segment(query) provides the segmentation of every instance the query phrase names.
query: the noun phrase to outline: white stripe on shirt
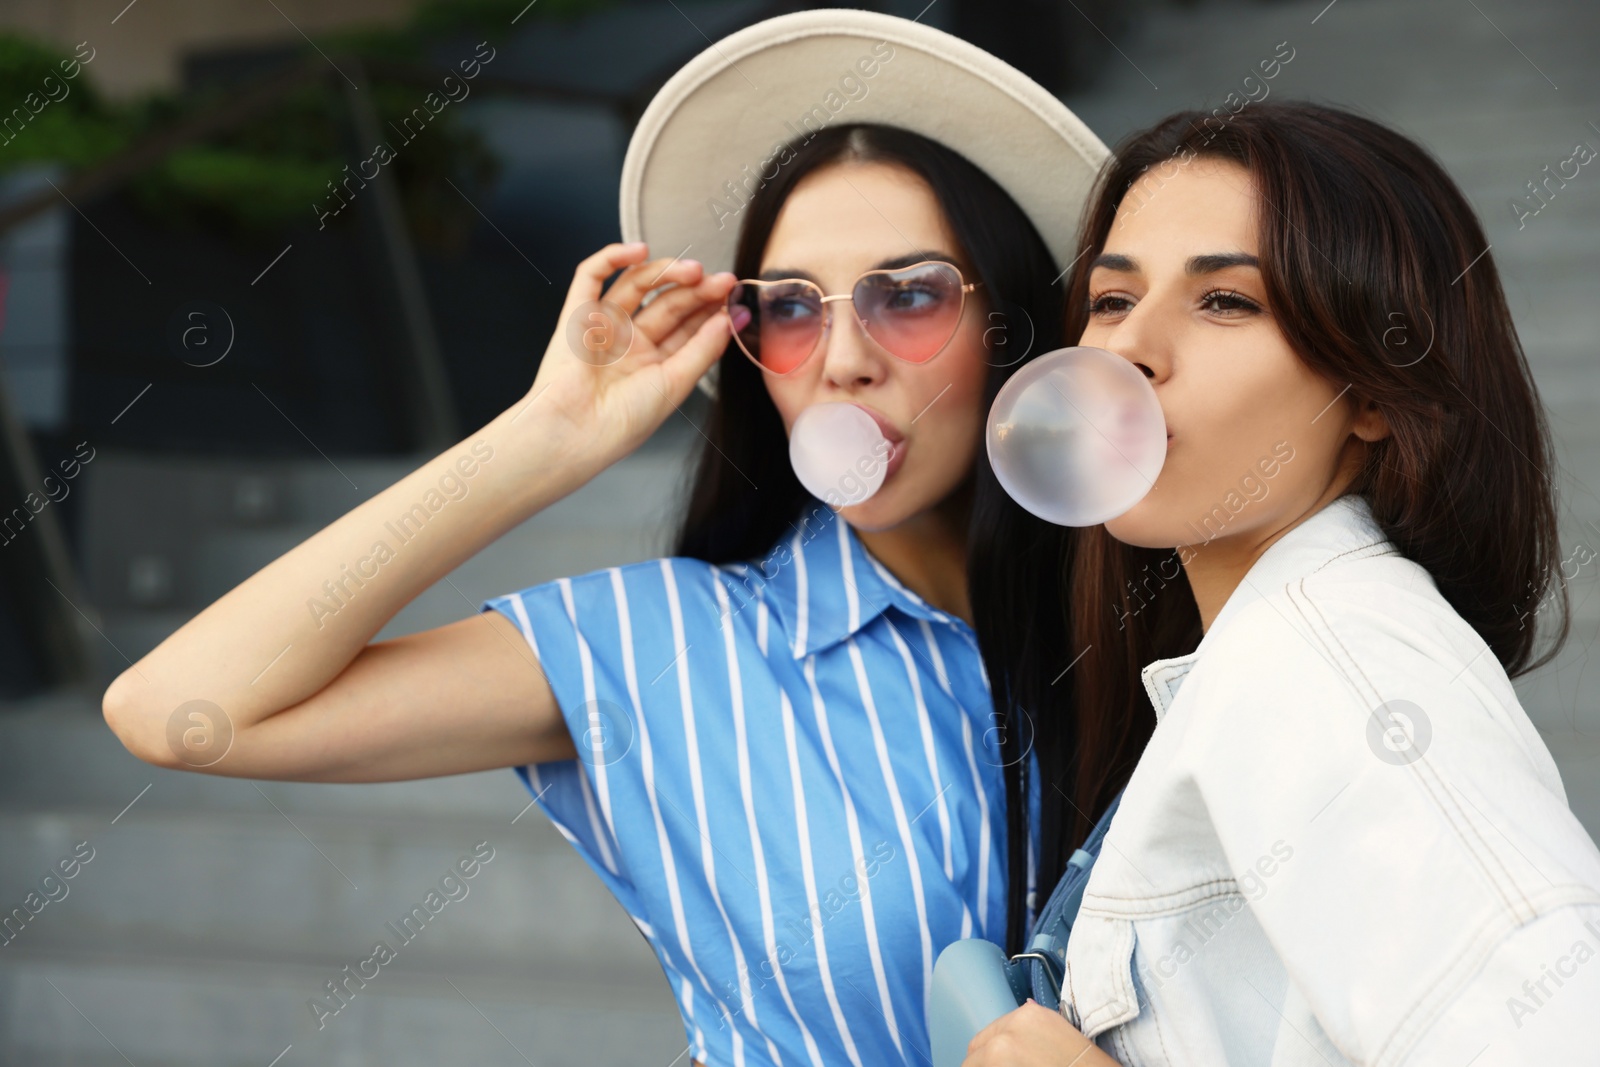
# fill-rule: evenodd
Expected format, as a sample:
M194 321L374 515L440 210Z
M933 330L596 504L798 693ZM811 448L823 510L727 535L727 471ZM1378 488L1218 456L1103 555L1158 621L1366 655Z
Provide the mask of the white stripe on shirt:
M661 812L655 782L654 756L648 728L642 708L637 676L634 640L626 592L620 569L610 568L611 585L616 605L626 684L633 707L639 738L643 780L649 799L665 876L676 936L684 957L706 989L712 988L694 956L683 904L675 857ZM685 976L684 987L688 994L684 1000L685 1012L693 1022L692 989ZM701 1056L704 1056L704 1041L696 1024L696 1032L700 1039ZM728 1013L724 1004L721 1012Z
M825 937L821 921L822 910L816 886L810 837L810 829L796 744L794 716L791 703L786 693L780 690L780 701L786 747L791 777L803 876L811 925L816 946L819 974L831 1012L847 1054L854 1067L863 1067L855 1042L841 1009L828 960Z
M670 559L662 559L661 567L671 619L693 802L700 841L702 868L710 895L723 921L734 957L740 995L740 1010L749 1014L752 1027L756 1025L747 968L739 941L721 898L713 856L714 846L709 832L696 722L688 669L681 604L675 576ZM731 1020L735 1067L744 1067L743 1040L736 1019ZM726 594L720 581L712 581L720 597Z
M806 658L804 669L825 754L842 797L855 870L864 871L866 866L855 805L844 778L828 724L826 708L815 679L815 656ZM897 1050L904 1056L894 1009L889 990L877 933L870 888L866 879L860 880L862 912L869 955L882 1005L881 1009Z
M987 894L991 838L988 802L976 758L972 727L968 717L962 716L962 725L964 748L981 816L980 824L978 900L987 902ZM918 621L928 647L936 676L942 690L954 700L954 694L949 681L944 660L930 625L925 619ZM980 909L979 922L982 936L988 938L989 924L988 907ZM970 917L965 917L963 928L963 937L971 935Z
M924 1000L931 989L933 958L920 865L902 800L890 760L886 741L856 637L849 637L847 644L858 687L873 736L874 744L890 802L894 820L907 856L922 948Z
M591 747L588 759L582 760L594 775L604 822L603 828L596 814L587 775L579 775L595 836L600 846L604 863L613 875L619 873L611 846L613 825L610 808L610 799L605 780L605 759L596 757ZM588 710L588 725L591 730L595 727L598 715L590 649L577 624L575 607L573 603L570 580L563 578L559 584L565 606L573 625L578 647L584 688L585 705ZM584 738L574 738L575 746L582 747Z

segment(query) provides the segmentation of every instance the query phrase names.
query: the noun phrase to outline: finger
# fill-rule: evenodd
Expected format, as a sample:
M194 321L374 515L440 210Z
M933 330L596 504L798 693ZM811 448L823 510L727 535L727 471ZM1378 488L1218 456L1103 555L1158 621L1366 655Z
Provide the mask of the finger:
M604 281L623 267L639 263L649 250L644 242L609 244L579 263L567 296L568 308L583 302L599 299Z
M629 267L605 293L604 299L619 306L631 315L637 310L645 294L649 291L662 286L673 284L693 287L702 280L703 268L699 261L680 259L676 260L656 260Z
M699 380L720 357L725 350L730 336L728 315L720 311L710 316L680 348L660 364L674 404L682 403Z
M709 305L685 319L681 323L671 334L656 343L657 350L664 356L669 356L683 346L700 328L709 318L723 311L723 304Z
M686 319L707 307L721 302L702 292L700 286L675 286L658 294L641 308L633 317L634 326L656 343L671 333Z
M1011 1029L1020 1012L1020 1009L1003 1014L981 1029L971 1040L967 1048L967 1056L970 1060L981 1055L985 1048ZM987 1062L982 1059L976 1062Z
M994 1038L1001 1027L1006 1016L1002 1016L1001 1018L993 1021L984 1027L970 1040L966 1051L968 1057L972 1057L980 1053Z
M713 309L723 304L734 283L734 275L725 272L712 275L694 286L677 286L659 293L634 315L634 325L659 346L663 338L672 334L687 320L709 307Z

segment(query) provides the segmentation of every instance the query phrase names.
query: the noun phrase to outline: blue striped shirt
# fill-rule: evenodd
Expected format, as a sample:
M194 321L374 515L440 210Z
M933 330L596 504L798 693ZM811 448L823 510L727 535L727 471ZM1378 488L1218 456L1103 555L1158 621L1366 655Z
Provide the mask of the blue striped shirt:
M579 751L579 759L516 767L537 802L622 904L649 942L673 987L694 1057L708 1065L927 1063L925 1000L935 957L948 942L970 935L1004 941L1007 879L1003 774L987 681L971 627L921 600L869 554L848 525L816 503L764 559L720 566L684 557L649 560L550 582L485 601L519 627L541 663ZM1036 839L1028 856L1030 903Z

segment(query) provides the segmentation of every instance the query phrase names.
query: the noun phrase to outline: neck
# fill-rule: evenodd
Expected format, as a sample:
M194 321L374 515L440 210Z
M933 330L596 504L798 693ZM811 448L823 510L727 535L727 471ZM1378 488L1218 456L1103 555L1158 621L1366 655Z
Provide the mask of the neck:
M1287 522L1266 530L1253 530L1195 545L1182 547L1190 553L1183 566L1196 602L1203 632L1207 632L1228 599L1241 583L1252 566L1274 543L1341 495L1349 483L1349 479L1340 479L1328 487L1317 500Z
M876 531L856 530L856 536L872 555L904 585L938 610L973 624L967 580L967 532L972 503L972 480L968 479L940 504L889 529Z
M1240 535L1186 547L1192 553L1184 564L1185 573L1194 596L1201 623L1202 632L1209 632L1213 621L1253 564L1288 528L1277 531L1264 539L1254 536Z

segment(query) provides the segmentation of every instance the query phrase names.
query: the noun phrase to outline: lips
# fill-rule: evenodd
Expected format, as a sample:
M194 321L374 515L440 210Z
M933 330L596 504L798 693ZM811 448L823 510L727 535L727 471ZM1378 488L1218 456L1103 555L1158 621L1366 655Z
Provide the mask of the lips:
M858 403L854 405L869 415L877 424L882 434L891 446L885 465L885 480L893 476L903 463L906 452L905 437L885 415L866 405Z
M863 404L856 403L852 405L857 407L869 415L878 425L885 438L893 444L898 444L904 441L904 436L885 415Z
M902 464L906 453L906 444L902 441L893 441L891 445L891 449L887 458L885 470L885 480L894 475Z

